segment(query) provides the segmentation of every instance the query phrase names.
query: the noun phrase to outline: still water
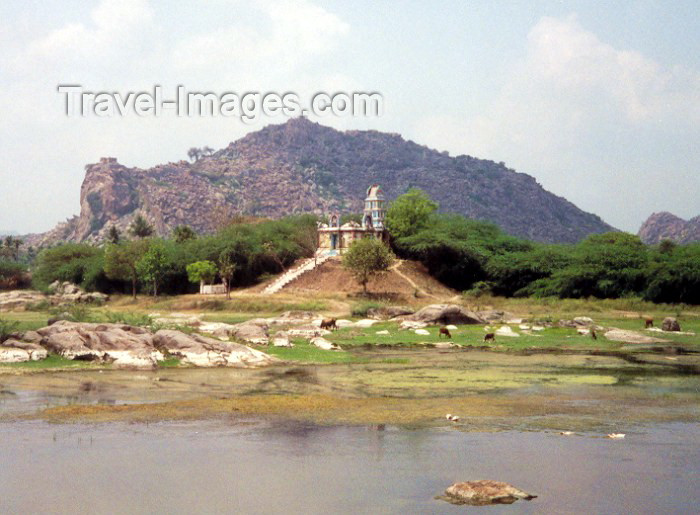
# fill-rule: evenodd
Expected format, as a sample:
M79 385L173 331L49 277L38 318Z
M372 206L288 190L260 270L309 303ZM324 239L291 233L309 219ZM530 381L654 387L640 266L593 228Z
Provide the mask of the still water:
M410 429L387 426L325 426L251 418L247 419L147 424L112 423L95 425L51 424L42 421L0 422L0 512L6 514L51 513L450 513L482 511L488 513L698 513L700 506L700 425L685 423L644 425L628 431L625 440L609 440L594 432L565 437L553 432L464 432L455 427ZM433 499L452 483L471 479L494 479L507 481L540 497L507 506L471 507L455 506Z

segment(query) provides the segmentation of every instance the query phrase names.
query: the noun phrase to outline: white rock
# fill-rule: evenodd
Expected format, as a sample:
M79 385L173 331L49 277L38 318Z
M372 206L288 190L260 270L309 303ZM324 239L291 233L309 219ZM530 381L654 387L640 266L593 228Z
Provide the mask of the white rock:
M542 331L546 328L543 326L538 326L534 325L530 328L534 331Z
M415 329L414 332L415 334L422 335L430 335L430 332L424 329Z
M378 322L377 320L367 319L363 319L356 322L355 322L354 326L357 327L364 328L368 328L377 323Z
M341 350L336 344L329 341L324 338L320 337L315 338L311 339L311 343L315 346L324 350Z
M519 324L519 328L523 330L529 330L531 328L530 325L526 324Z
M522 318L511 318L507 320L504 322L507 324L520 324L524 321L523 320Z
M336 325L338 328L351 327L355 325L355 323L350 320L344 319L338 319L340 320L336 320Z
M457 330L459 328L455 325L450 324L450 325L445 326L448 330L453 331Z
M383 330L379 331L375 331L377 332L374 334L381 335L388 335L390 334L388 330Z
M6 347L0 347L0 363L14 363L30 361L31 357L29 353L25 350L21 349Z
M520 337L520 334L514 332L510 326L501 326L500 328L495 331L495 334L500 336L513 337Z
M294 347L290 340L287 334L283 331L279 331L273 336L272 341L273 346L278 347Z

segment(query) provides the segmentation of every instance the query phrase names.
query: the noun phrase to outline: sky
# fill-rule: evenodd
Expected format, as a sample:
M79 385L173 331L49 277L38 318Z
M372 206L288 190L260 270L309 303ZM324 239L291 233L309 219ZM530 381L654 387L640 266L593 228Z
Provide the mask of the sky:
M2 0L0 10L0 231L41 232L79 212L79 197L85 166L104 156L117 157L122 164L144 168L186 158L189 147L207 145L216 149L268 124L285 122L284 117L261 117L251 124L232 117L178 117L169 112L158 116L68 117L57 85L78 84L89 91L138 92L160 85L166 93L183 84L189 91L237 92L294 92L304 99L316 92L380 92L385 102L381 117L314 117L310 119L340 129L370 129L398 133L407 139L456 155L464 154L506 163L508 167L534 176L541 185L622 230L634 232L652 212L669 211L686 219L700 214L700 19L696 1L443 1L210 0L206 2L138 0Z

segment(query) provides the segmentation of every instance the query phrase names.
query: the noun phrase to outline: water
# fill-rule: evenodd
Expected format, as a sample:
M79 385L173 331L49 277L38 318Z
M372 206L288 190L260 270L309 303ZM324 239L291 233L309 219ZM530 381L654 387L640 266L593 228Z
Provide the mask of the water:
M255 419L141 424L57 425L39 421L0 423L0 513L30 513L456 513L475 509L492 513L697 513L700 499L700 424L679 423L639 427L623 440L611 440L592 433L566 437L550 432L462 432L456 428L333 427ZM433 498L455 481L489 478L506 481L540 496L531 502L521 501L509 506L477 507L454 506Z

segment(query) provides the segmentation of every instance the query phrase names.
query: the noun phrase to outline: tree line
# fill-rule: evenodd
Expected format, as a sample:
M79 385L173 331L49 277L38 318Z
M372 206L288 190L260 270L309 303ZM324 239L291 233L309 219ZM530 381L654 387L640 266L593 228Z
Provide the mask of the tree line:
M578 244L540 244L509 236L491 223L468 219L463 216L437 213L438 205L421 190L414 189L396 199L387 210L386 225L392 237L392 246L398 256L423 262L432 275L447 285L461 291L468 290L475 294L486 292L509 297L616 298L632 296L655 302L700 304L700 244L678 245L668 240L658 245L645 245L636 235L620 232L590 235Z

